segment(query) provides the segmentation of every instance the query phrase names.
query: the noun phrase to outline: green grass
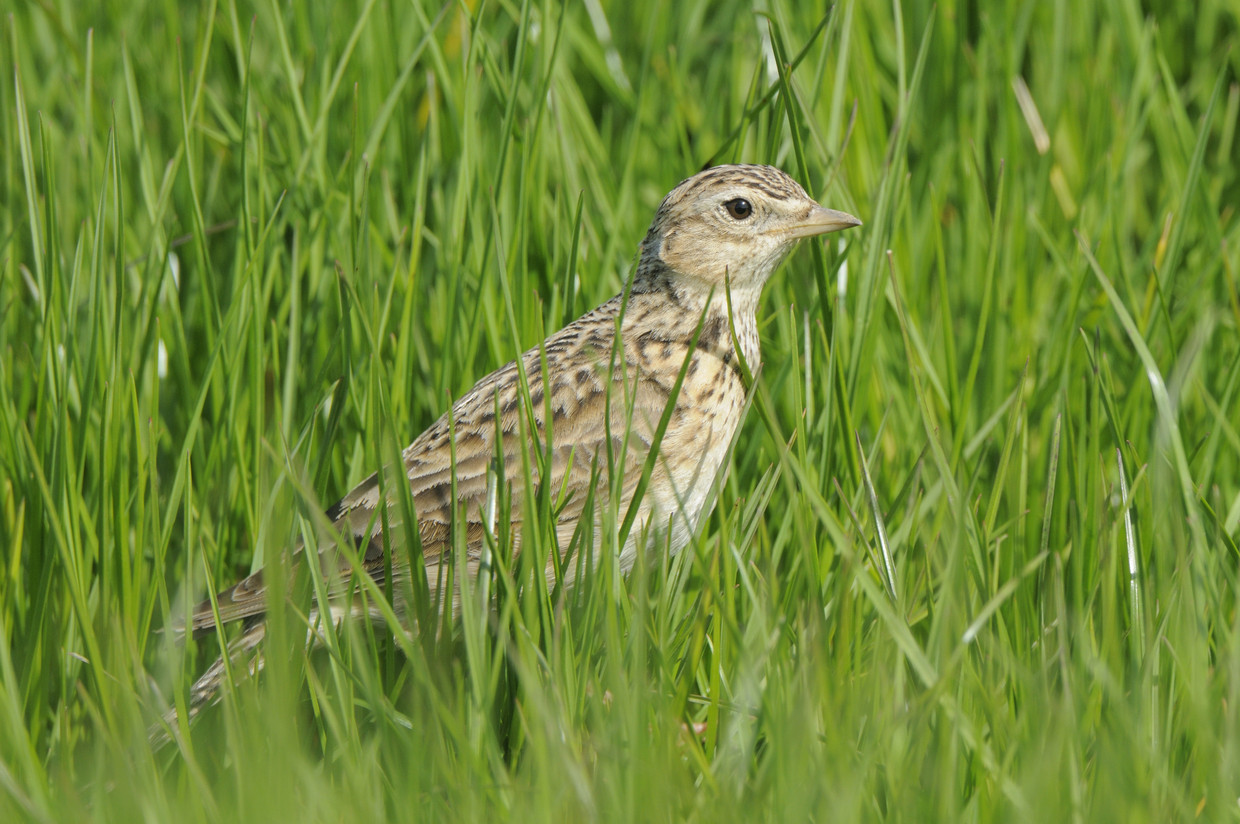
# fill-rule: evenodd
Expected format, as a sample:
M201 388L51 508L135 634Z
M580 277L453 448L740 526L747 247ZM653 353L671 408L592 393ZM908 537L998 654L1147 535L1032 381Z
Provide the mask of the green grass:
M0 102L0 820L420 820L1240 821L1240 179L1240 17L1229 3L851 3L678 3L422 2L195 4L44 1L5 14ZM866 226L797 252L764 294L760 387L715 510L696 544L670 563L654 556L626 581L604 569L570 593L540 592L516 571L493 582L495 610L465 609L453 630L405 639L358 627L307 655L296 613L276 611L264 677L240 682L179 747L150 753L144 730L220 650L214 635L183 647L162 631L201 596L281 554L335 497L387 461L476 379L620 289L660 196L705 163L739 160L780 164L825 204L860 215Z

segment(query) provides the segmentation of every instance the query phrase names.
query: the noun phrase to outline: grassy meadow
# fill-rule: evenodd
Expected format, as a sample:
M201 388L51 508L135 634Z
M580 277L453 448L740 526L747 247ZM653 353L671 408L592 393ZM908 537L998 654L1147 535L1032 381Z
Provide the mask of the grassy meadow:
M1240 821L1240 10L1234 2L756 2L354 0L336 3L17 0L3 15L0 129L0 821L794 821L1097 822ZM864 227L803 245L766 288L755 396L712 515L691 547L673 559L648 554L627 579L605 565L572 590L539 588L528 565L498 572L455 618L412 636L352 626L308 652L297 593L273 613L265 673L239 682L175 744L152 753L145 732L220 652L226 633L182 644L165 631L197 600L264 564L280 565L328 504L386 462L476 380L621 289L662 194L706 164L739 161L780 165L825 205L859 215Z

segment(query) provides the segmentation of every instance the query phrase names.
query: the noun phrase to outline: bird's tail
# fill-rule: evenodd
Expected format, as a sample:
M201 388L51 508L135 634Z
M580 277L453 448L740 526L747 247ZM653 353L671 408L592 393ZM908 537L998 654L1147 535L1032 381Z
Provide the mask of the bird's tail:
M246 627L243 634L229 644L225 655L216 660L195 682L190 689L185 714L186 722L193 720L203 708L218 703L221 697L221 690L229 678L229 671L242 670L252 677L262 670L265 660L260 645L266 634L266 621L259 620ZM179 712L175 705L164 713L160 721L148 728L148 742L152 749L159 749L179 734Z

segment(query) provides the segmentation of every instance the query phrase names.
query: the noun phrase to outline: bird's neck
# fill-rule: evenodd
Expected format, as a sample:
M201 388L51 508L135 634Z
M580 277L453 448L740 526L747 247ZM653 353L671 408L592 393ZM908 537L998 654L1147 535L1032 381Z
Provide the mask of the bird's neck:
M655 298L669 301L674 309L667 332L690 339L694 334L718 336L720 346L733 350L732 337L733 330L742 355L750 369L756 369L761 354L756 316L760 287L739 288L735 285L708 287L674 272L660 262L650 265L643 261L635 276L632 293L639 301ZM701 319L701 332L697 330Z

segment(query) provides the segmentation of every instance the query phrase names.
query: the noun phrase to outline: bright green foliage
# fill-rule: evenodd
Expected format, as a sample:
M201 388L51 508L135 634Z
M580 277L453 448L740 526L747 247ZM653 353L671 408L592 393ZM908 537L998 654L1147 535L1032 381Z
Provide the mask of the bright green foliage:
M19 2L4 15L0 99L0 821L460 820L1141 822L1240 820L1240 179L1240 13L1234 3L912 2L608 2L378 0L332 3ZM183 647L162 631L194 601L263 563L281 564L316 512L385 462L478 378L620 289L660 196L708 161L774 162L826 204L859 215L865 227L803 246L766 290L758 391L715 512L695 546L670 563L652 556L627 580L603 570L570 592L538 590L528 564L490 580L493 608L466 608L453 626L396 643L382 628L353 628L307 654L297 606L274 613L268 671L231 689L178 746L151 754L145 729L221 649L214 634Z

